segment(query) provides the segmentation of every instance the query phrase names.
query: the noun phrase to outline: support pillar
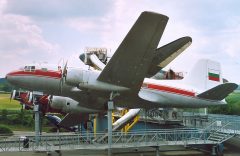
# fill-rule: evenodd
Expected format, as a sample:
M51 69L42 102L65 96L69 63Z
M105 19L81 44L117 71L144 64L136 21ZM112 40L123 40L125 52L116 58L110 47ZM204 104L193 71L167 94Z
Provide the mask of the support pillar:
M212 146L212 151L211 156L216 156L216 146Z
M160 152L159 147L156 147L156 156L160 156Z
M35 142L36 146L39 146L40 136L40 118L39 105L34 103L34 110L35 124Z
M41 121L40 116L40 106L38 102L39 101L39 97L40 97L44 94L41 92L33 91L32 94L33 103L34 107L33 109L35 120L35 145L38 146L39 146L40 140L41 131L40 130L40 123L41 125L40 119Z
M144 129L145 127L144 131L148 130L147 129L147 111L148 110L144 109Z
M112 150L111 152L112 144L112 114L114 107L113 101L111 101L111 98L109 102L108 100L108 156L111 156Z
M204 115L207 115L208 114L207 109L208 108L204 108Z

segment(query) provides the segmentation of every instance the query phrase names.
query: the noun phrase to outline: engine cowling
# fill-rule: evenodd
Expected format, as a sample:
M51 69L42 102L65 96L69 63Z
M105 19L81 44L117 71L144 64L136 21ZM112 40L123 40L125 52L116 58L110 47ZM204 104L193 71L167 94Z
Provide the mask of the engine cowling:
M89 71L81 69L75 68L71 68L73 69L68 69L67 75L66 78L66 84L73 86L78 86L78 84L83 83L88 83L89 73Z
M83 107L80 106L78 101L76 101L68 97L56 96L52 96L50 101L49 103L52 108L61 110L62 112L69 113L91 113L98 112L98 110L91 109Z
M78 88L82 90L87 89L94 90L98 90L112 92L112 91L121 92L127 91L130 89L125 87L124 87L108 83L99 81L97 79L99 76L101 72L100 71L92 70L77 69L75 68L68 70L65 83L72 86L77 86Z

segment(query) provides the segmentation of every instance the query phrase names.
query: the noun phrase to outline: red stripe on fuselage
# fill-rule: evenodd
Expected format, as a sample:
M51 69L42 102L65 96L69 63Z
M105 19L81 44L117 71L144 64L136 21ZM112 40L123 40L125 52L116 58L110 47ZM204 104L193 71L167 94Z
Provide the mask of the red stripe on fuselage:
M145 85L147 85L147 88L156 90L168 92L178 94L189 96L195 96L195 93L191 91L184 90L176 88L174 88L166 86L151 84L147 84L145 82Z
M40 70L36 70L34 71L17 71L9 73L8 76L30 76L45 77L57 79L60 79L61 77L61 71L46 71Z

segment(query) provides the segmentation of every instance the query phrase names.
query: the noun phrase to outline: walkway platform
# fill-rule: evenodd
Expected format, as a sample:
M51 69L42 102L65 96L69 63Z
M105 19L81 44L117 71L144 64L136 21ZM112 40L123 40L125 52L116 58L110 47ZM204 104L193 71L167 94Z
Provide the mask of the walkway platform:
M39 136L39 141L38 146L35 141L35 136L27 136L28 142L21 140L18 136L1 138L0 145L0 152L9 151L48 151L65 150L88 149L95 149L97 150L108 149L108 144L107 139L103 140L99 142L97 140L102 137L106 133L99 133L97 134L89 133L85 135L75 134L68 135L64 134L55 135L45 135ZM112 138L112 148L130 148L151 147L155 147L177 145L185 145L185 146L189 145L204 144L216 144L217 142L208 139L209 135L209 132L200 130L196 130L192 129L188 130L184 129L176 129L174 130L148 131L132 132L130 133L114 132ZM92 141L95 139L97 141Z

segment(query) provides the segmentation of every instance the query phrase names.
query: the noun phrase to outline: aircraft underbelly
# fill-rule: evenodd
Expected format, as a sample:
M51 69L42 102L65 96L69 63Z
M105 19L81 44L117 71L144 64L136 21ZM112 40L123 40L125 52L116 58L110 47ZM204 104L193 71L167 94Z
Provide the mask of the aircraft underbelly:
M30 76L24 76L18 77L16 76L12 79L15 79L15 85L17 86L21 86L21 88L22 88L33 91L37 91L46 92L48 94L59 94L59 87L60 79L56 79L44 77Z
M170 92L159 91L144 89L142 89L139 93L139 97L150 102L154 103L160 107L168 107L187 108L202 108L214 105L226 104L220 101L216 101L204 99L197 98L196 96L190 96L172 93Z

